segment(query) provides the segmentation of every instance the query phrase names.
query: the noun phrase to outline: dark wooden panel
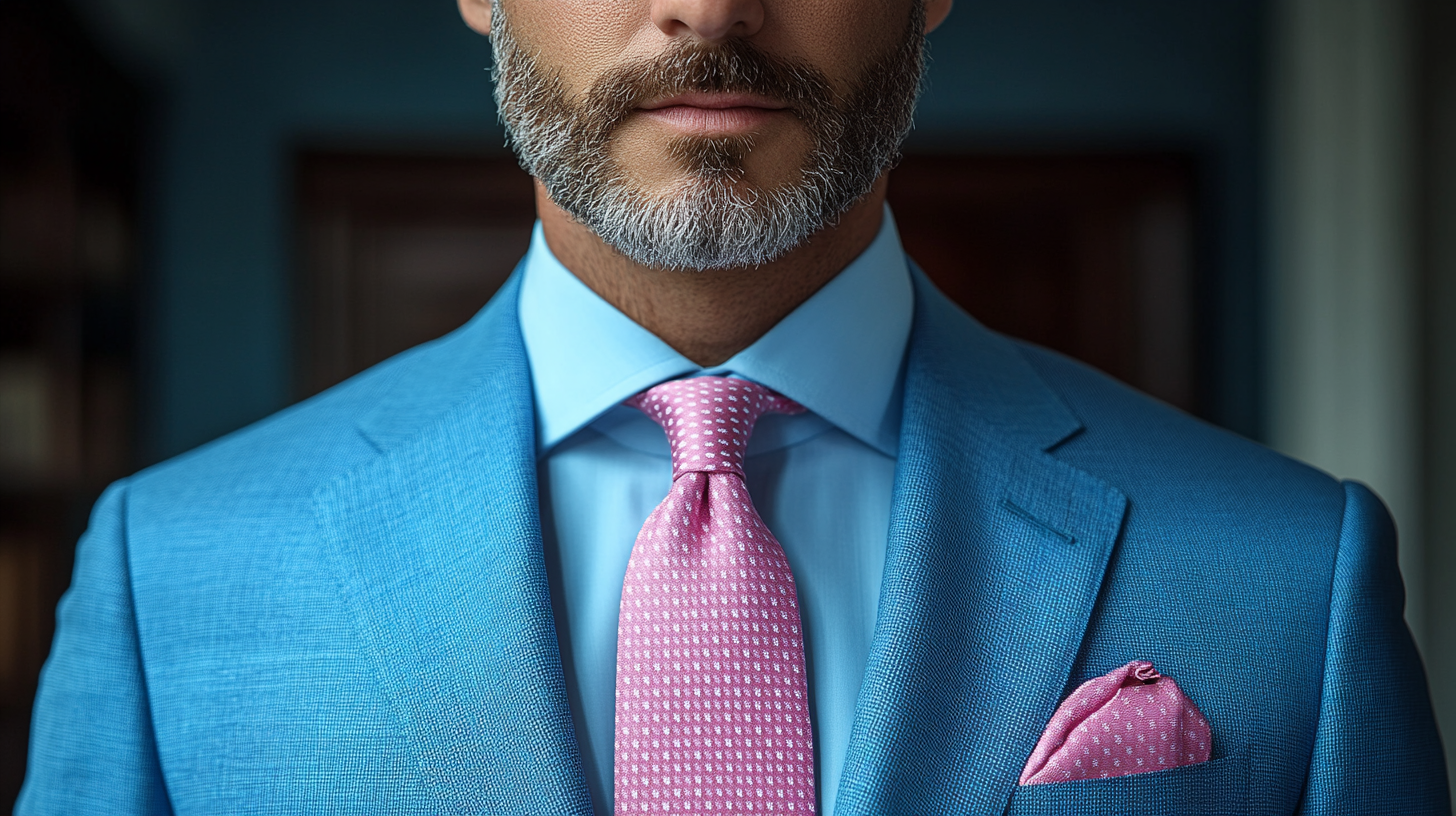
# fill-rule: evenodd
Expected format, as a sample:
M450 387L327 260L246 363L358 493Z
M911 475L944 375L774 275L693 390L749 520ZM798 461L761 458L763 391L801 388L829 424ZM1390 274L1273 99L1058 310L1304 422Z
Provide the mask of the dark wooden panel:
M526 251L535 213L531 181L510 157L447 157L369 156L310 153L300 157L298 182L301 237L299 394L313 394L396 353L439 336L463 324L494 294Z
M893 174L889 195L907 250L948 295L993 328L1067 353L1183 408L1194 408L1192 224L1193 178L1190 162L1179 156L910 156ZM305 154L298 165L303 240L301 393L310 394L414 344L440 335L463 323L499 286L525 249L533 216L530 180L509 157L426 157Z
M38 675L53 637L56 604L69 582L75 545L90 506L105 484L136 468L134 434L136 364L137 234L141 127L147 103L139 89L98 49L65 4L38 0L0 2L0 805L15 801L24 775L32 706Z
M1195 408L1192 203L1194 194L1191 162L1180 156L910 156L891 174L890 199L906 249L944 292L991 328L1067 353L1180 407Z

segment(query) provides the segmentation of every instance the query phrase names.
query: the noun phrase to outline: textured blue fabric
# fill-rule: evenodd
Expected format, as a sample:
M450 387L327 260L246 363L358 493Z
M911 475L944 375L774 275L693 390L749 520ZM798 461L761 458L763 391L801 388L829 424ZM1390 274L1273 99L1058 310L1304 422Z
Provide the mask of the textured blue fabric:
M918 277L915 327L907 357L895 494L877 622L839 791L838 813L1447 813L1446 779L1421 668L1405 628L1389 518L1371 495L1167 408L1073 362L986 332ZM554 634L537 514L531 389L515 313L515 280L468 325L264 422L126 480L106 494L84 539L36 704L30 768L17 813L591 813ZM1137 657L1153 661L1204 710L1215 736L1210 765L1132 777L1018 790L1015 779L1061 697L1078 683Z
M1399 746L1416 736L1423 745L1437 739L1424 707L1408 705L1407 700L1425 701L1428 691L1413 644L1396 623L1402 616L1404 593L1396 563L1396 534L1388 512L1365 486L1348 482L1339 553L1335 564L1319 723L1315 741L1315 758L1305 792L1306 812L1380 812L1389 808L1383 793L1392 788L1407 791L1406 808L1409 812L1438 812L1449 807L1444 788L1431 782L1444 776L1444 768L1430 760L1397 766L1370 755L1379 746ZM1391 671L1392 666L1411 668L1405 671ZM1373 708L1378 716L1361 715Z
M900 372L913 318L914 297L910 274L888 207L879 233L869 247L833 279L749 347L718 367L702 369L594 293L554 258L538 224L522 268L519 320L532 377L539 444L542 532L569 697L592 799L599 815L612 812L618 615L626 566L639 530L671 486L671 455L662 427L622 401L664 379L705 374L736 376L762 383L810 408L797 416L769 415L761 420L749 443L745 477L759 513L784 547L794 574L806 638L817 782L822 810L832 812L874 627L887 540L899 432Z

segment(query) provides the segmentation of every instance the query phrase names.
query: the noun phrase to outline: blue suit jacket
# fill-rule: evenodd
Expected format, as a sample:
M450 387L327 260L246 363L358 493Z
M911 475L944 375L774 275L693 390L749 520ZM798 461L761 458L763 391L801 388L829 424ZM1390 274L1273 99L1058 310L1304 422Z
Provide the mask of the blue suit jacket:
M1190 418L1064 358L984 330L918 276L915 326L906 365L902 438L879 616L839 795L840 814L1409 813L1447 812L1445 769L1421 665L1405 626L1392 523L1375 496ZM249 428L119 483L104 495L83 540L36 705L29 773L18 813L297 813L586 814L591 812L563 682L539 532L530 380L517 324L515 280L466 326ZM1017 776L1057 704L1074 685L1138 657L1176 679L1212 723L1213 759L1207 764L1114 779L1017 788Z

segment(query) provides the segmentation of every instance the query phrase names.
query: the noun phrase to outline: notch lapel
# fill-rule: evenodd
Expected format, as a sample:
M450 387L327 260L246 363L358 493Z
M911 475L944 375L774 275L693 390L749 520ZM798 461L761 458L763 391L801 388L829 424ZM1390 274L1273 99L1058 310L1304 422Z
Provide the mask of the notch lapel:
M461 334L419 353L431 355L404 367L390 394L395 402L376 412L365 435L384 450L381 456L321 489L315 496L317 517L346 600L409 745L416 751L420 767L451 813L592 813L570 717L543 560L535 476L534 420L529 375L516 314L517 275ZM438 392L422 400L421 388ZM411 417L423 427L408 429Z
M1064 692L1127 507L1123 493L1045 452L1082 427L1010 342L982 328L943 297L916 269L917 317L907 362L900 458L878 622L858 705L837 804L839 813L1002 813L1013 791L1020 771Z

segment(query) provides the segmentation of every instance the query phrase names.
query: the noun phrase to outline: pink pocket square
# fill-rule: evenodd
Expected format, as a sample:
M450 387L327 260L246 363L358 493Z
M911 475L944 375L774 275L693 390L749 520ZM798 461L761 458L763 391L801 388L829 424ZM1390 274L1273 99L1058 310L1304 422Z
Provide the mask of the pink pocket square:
M1105 675L1084 682L1057 709L1020 776L1020 785L1030 785L1112 777L1169 769L1208 761L1210 754L1210 729L1203 715L1172 679L1159 674L1148 661L1133 661Z

